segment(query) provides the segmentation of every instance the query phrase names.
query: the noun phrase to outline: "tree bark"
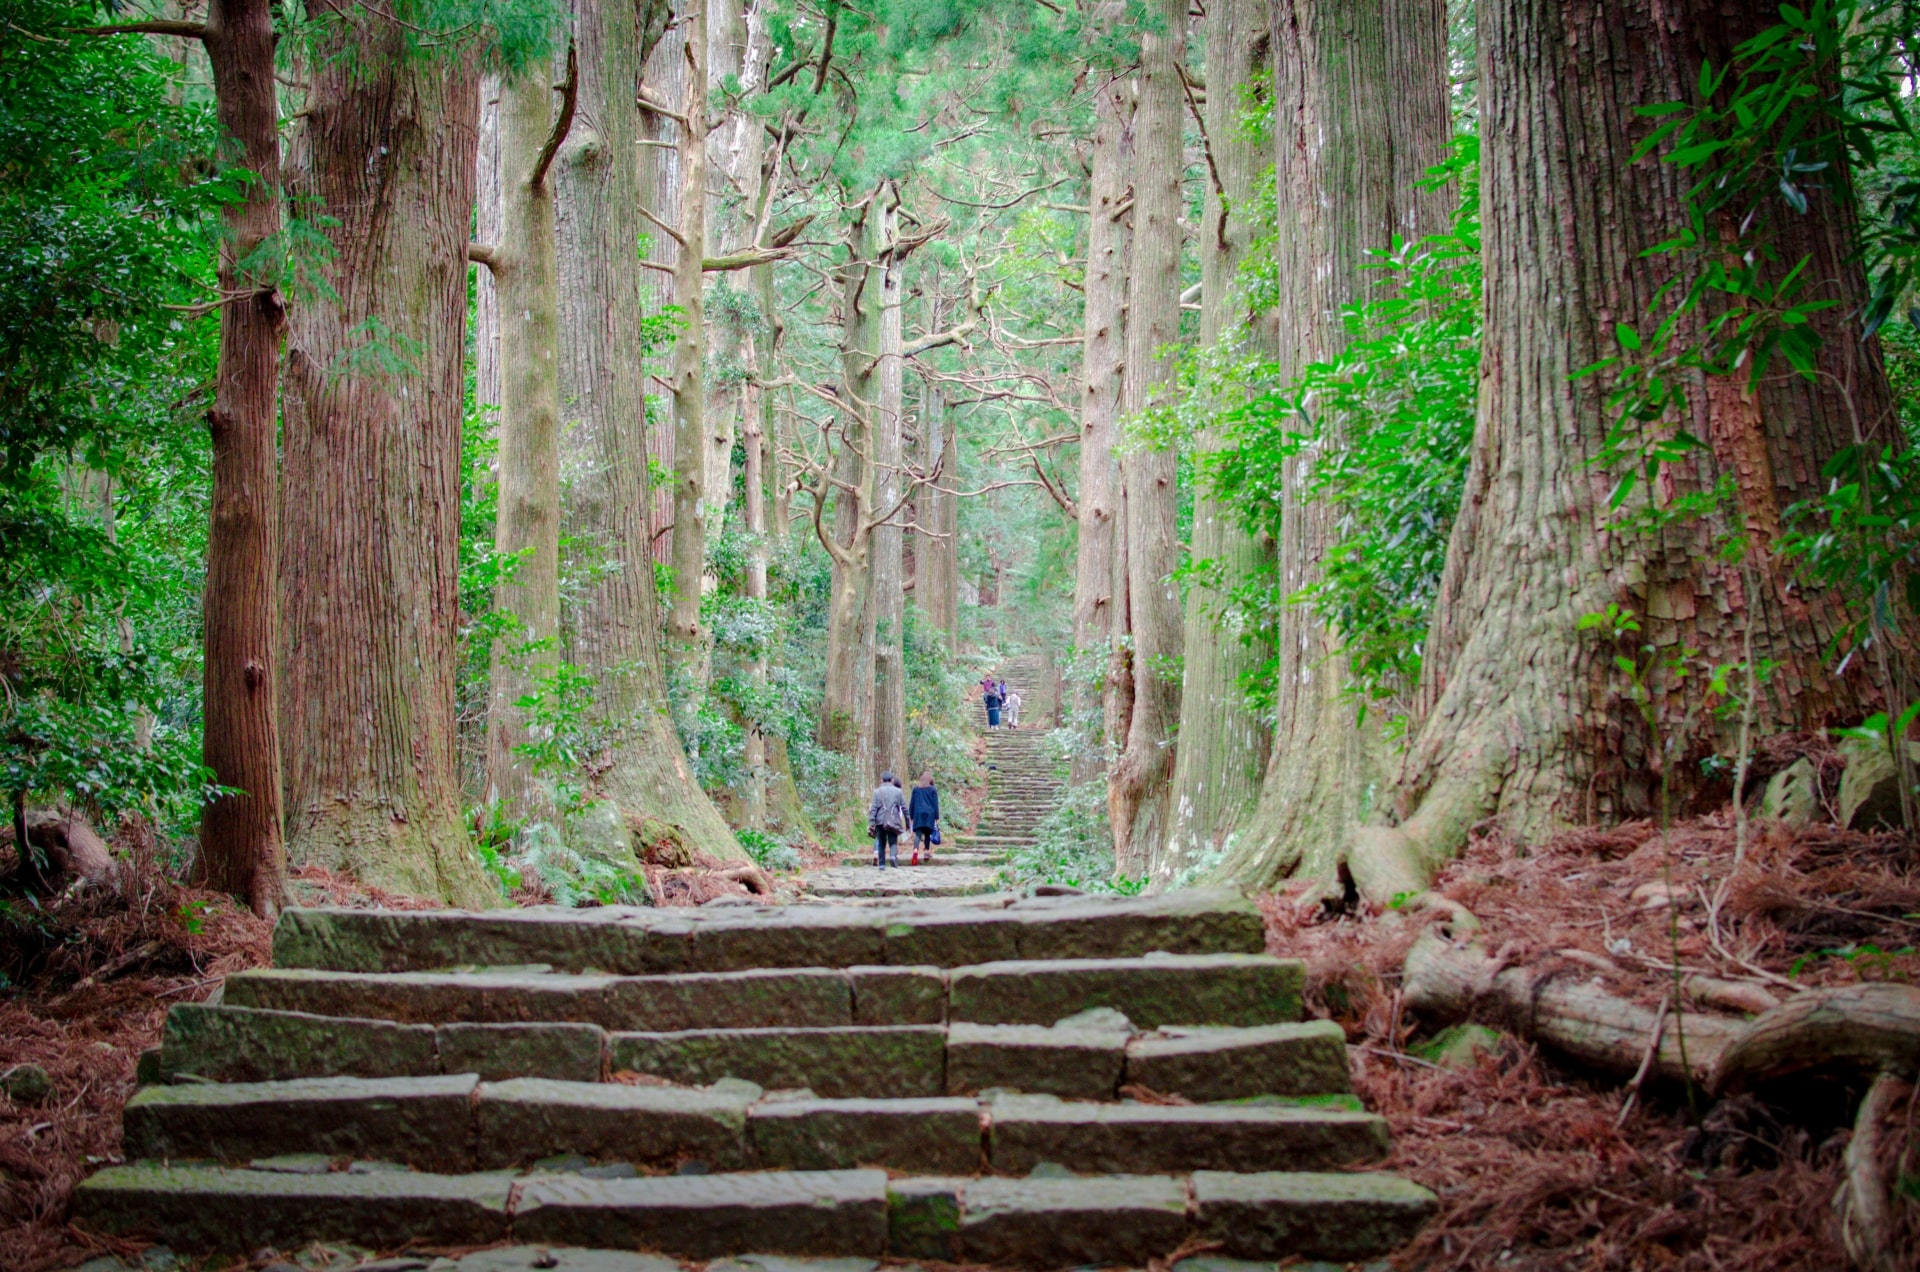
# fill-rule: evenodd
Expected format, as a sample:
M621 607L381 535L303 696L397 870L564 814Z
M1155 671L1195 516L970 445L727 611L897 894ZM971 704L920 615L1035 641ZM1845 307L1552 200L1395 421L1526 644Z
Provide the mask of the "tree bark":
M703 262L707 243L707 134L708 52L706 4L699 4L681 19L685 77L679 125L679 238L674 280L674 302L681 307L681 324L674 343L669 378L673 399L674 441L673 529L671 536L672 598L668 618L668 663L681 691L697 696L706 640L699 622L705 572L708 511L706 389L705 383L706 333Z
M1270 728L1248 705L1241 678L1260 669L1272 652L1264 642L1252 643L1222 616L1236 588L1256 577L1273 552L1272 544L1248 533L1202 478L1195 483L1190 553L1195 562L1212 562L1218 570L1218 587L1199 576L1191 580L1186 604L1181 711L1171 799L1171 830L1164 845L1154 845L1153 879L1161 885L1229 841L1258 798L1271 740ZM1248 86L1263 83L1272 73L1270 7L1267 0L1214 0L1206 18L1206 135L1219 185L1210 180L1201 224L1203 273L1200 345L1228 356L1274 356L1275 330L1272 315L1250 313L1236 278L1254 230L1248 216L1267 157L1239 123ZM1228 445L1219 431L1208 429L1196 441L1197 456Z
M1368 299L1380 284L1367 252L1387 250L1396 234L1410 241L1445 229L1452 204L1447 194L1417 188L1427 168L1444 160L1450 129L1445 9L1440 0L1396 0L1364 10L1317 0L1289 0L1276 10L1273 39L1276 74L1275 161L1278 175L1279 367L1290 380L1311 362L1334 359L1347 341L1342 310ZM1339 636L1306 605L1288 605L1281 611L1273 751L1257 810L1223 868L1238 880L1264 885L1295 869L1312 876L1323 890L1337 890L1339 857L1352 830L1366 820L1385 778L1385 751L1377 726L1346 693L1349 684ZM1291 460L1283 500L1279 558L1281 595L1290 596L1322 579L1324 555L1338 536L1335 509L1304 493L1317 454L1343 445L1341 421L1322 416L1320 441Z
M499 895L467 842L455 765L455 690L461 422L468 245L477 149L478 75L465 53L413 56L394 23L358 13L341 0L315 0L314 9L338 17L311 66L312 92L299 141L306 157L297 190L330 216L332 297L313 297L293 310L283 406L286 484L301 495L286 510L282 548L287 657L282 687L290 852L295 859L348 871L366 883L469 905L491 905Z
M204 38L214 78L224 160L252 174L244 199L224 207L218 280L222 293L234 297L222 306L214 404L208 418L213 452L213 489L204 602L203 760L217 783L238 792L209 801L201 813L199 871L205 886L243 897L262 918L277 915L285 893L279 705L279 515L276 401L285 310L273 282L241 266L281 230L281 163L272 17L268 0L212 0Z
M1686 221L1682 190L1691 177L1654 156L1629 166L1629 151L1654 125L1634 108L1692 96L1704 57L1723 67L1728 50L1776 20L1771 10L1699 0L1677 6L1620 0L1572 9L1538 0L1485 0L1479 14L1486 335L1472 468L1452 537L1423 667L1423 713L1393 800L1416 867L1428 873L1460 848L1469 827L1491 816L1520 839L1539 838L1564 825L1657 814L1663 763L1674 809L1700 788L1702 757L1731 742L1709 706L1699 665L1743 662L1750 655L1776 664L1756 723L1763 731L1807 731L1862 716L1885 701L1863 657L1844 659L1842 676L1822 657L1845 617L1838 597L1803 585L1771 552L1780 510L1823 489L1822 464L1851 441L1855 413L1869 435L1892 417L1876 346L1861 343L1855 319L1863 292L1845 172L1836 171L1804 217L1781 209L1780 273L1806 256L1820 294L1840 302L1814 319L1823 341L1813 382L1780 368L1750 400L1736 383L1699 386L1683 425L1711 445L1663 471L1663 498L1711 488L1725 474L1735 479L1756 588L1713 550L1726 517L1689 518L1646 533L1622 524L1606 505L1615 474L1594 467L1610 425L1605 374L1574 381L1573 372L1615 352L1614 322L1639 323L1660 286L1675 276L1675 257L1641 254ZM1687 678L1649 671L1649 701L1666 746L1655 746L1613 660L1642 657L1640 646L1693 652ZM1644 630L1617 645L1576 624L1612 602L1638 612Z
M635 154L640 131L635 91L641 64L664 24L664 3L637 6L615 0L576 0L575 31L579 78L575 125L555 164L561 329L562 457L573 475L563 517L590 576L566 639L570 660L597 681L591 716L603 742L591 764L591 795L615 801L630 824L644 817L676 826L690 847L724 858L741 857L739 845L691 771L668 714L658 640L647 499L647 440L640 338L641 266L634 248L642 230Z
M1126 347L1126 282L1131 233L1129 152L1132 112L1131 93L1116 76L1105 83L1095 101L1096 123L1090 154L1089 224L1083 324L1082 392L1077 503L1078 538L1073 619L1073 644L1082 667L1097 664L1105 671L1116 656L1115 568L1120 478L1113 445L1122 394ZM1107 711L1107 694L1088 679L1075 679L1074 718L1089 722L1100 711L1104 746L1122 741L1114 730L1115 716ZM1091 751L1084 747L1075 757L1071 778L1076 784L1094 779L1098 770Z
M931 625L942 633L950 651L958 651L958 620L957 499L953 492L957 478L957 440L943 391L935 382L921 379L920 466L926 472L939 471L939 480L922 486L916 496L916 524L920 531L915 547L914 603L926 614ZM940 326L937 311L932 326Z
M879 364L874 374L877 389L874 422L874 518L893 516L872 530L872 597L874 640L873 764L907 780L904 644L905 601L903 567L904 532L899 521L906 484L904 461L902 297L904 262L896 253L889 253L881 279L880 300Z
M486 800L516 820L551 814L551 801L542 797L532 765L517 749L530 741L530 726L522 702L558 662L560 496L558 442L560 399L557 359L558 301L552 185L546 171L556 128L571 121L557 116L549 65L539 64L503 85L499 110L500 236L487 249L501 337L499 359L502 408L499 416L495 552L516 562L510 574L496 585L492 603L497 614L512 615L510 629L493 643L489 683ZM560 111L572 111L571 83Z
M1180 711L1181 604L1173 574L1178 565L1176 451L1142 446L1130 450L1120 462L1125 494L1125 550L1133 690L1122 748L1109 779L1109 817L1114 836L1116 872L1131 878L1146 874L1151 852L1165 837L1175 731ZM1125 409L1130 413L1149 411L1177 391L1177 359L1168 350L1179 338L1184 170L1182 138L1183 94L1180 71L1186 45L1187 0L1156 0L1148 7L1156 27L1143 31L1135 122L1133 230L1128 297Z

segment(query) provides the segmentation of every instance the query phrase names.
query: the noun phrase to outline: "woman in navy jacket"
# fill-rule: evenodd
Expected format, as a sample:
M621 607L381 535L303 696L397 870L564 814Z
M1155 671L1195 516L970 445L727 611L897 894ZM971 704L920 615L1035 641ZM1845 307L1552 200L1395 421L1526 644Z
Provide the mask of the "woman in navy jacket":
M931 841L940 817L939 798L931 770L926 770L911 793L909 808L911 824L915 836L913 856L913 864L920 864L922 851L931 860Z

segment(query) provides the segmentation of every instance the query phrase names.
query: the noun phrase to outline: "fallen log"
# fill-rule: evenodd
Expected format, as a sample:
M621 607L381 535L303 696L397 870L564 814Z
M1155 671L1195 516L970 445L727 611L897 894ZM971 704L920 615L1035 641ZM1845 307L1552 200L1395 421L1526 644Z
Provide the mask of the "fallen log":
M1470 1019L1539 1043L1591 1067L1630 1076L1646 1065L1650 1075L1673 1081L1706 1080L1722 1052L1749 1026L1743 1021L1705 1013L1664 1014L1622 998L1593 983L1588 967L1561 959L1544 967L1517 966L1490 955L1478 938L1478 925L1463 908L1444 899L1424 905L1446 915L1418 936L1404 963L1403 996L1406 1006L1424 1017L1450 1023Z
M1920 988L1895 983L1870 983L1806 992L1765 1013L1742 1030L1736 1042L1720 1052L1709 1078L1709 1090L1724 1095L1810 1070L1848 1068L1870 1076L1886 1070L1907 1075L1920 1067Z
M34 811L26 814L27 834L30 845L41 850L48 864L47 879L52 882L79 879L96 882L112 879L116 868L109 846L85 819L69 813ZM13 847L15 835L11 825L0 828L0 848ZM31 867L23 860L15 867L24 874L31 872Z

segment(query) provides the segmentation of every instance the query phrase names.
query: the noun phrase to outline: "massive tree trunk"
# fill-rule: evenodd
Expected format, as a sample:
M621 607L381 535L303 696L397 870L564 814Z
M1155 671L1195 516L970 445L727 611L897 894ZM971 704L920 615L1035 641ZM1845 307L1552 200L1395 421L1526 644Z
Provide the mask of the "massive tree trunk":
M1146 874L1150 854L1166 833L1175 730L1180 710L1181 604L1173 573L1178 566L1176 455L1172 448L1129 450L1120 463L1124 488L1128 626L1131 639L1132 708L1127 718L1124 745L1109 775L1109 807L1117 873L1135 878ZM1187 0L1156 0L1148 9L1158 28L1143 31L1135 124L1133 233L1129 282L1125 382L1127 412L1149 411L1176 392L1177 360L1170 349L1179 337L1184 180L1181 65L1186 45Z
M1196 481L1190 551L1194 562L1211 562L1218 575L1194 577L1188 588L1184 636L1185 660L1169 836L1164 846L1154 845L1153 878L1161 884L1227 842L1257 801L1268 756L1269 728L1248 705L1241 678L1263 666L1271 652L1264 643L1250 643L1223 617L1234 589L1256 577L1274 548L1250 534L1203 480ZM1237 279L1252 233L1250 210L1267 157L1240 122L1249 85L1269 104L1272 38L1269 0L1217 0L1209 6L1206 29L1206 132L1218 186L1210 180L1200 229L1203 264L1201 346L1229 356L1272 356L1275 332L1272 315L1250 313ZM1196 452L1216 451L1227 442L1216 430L1205 430L1197 440Z
M1629 165L1630 148L1654 125L1634 108L1693 95L1703 58L1724 67L1729 49L1776 20L1769 9L1695 0L1678 6L1623 0L1572 8L1542 0L1486 0L1479 9L1486 330L1472 470L1452 537L1424 665L1427 708L1398 780L1399 831L1367 837L1372 893L1417 884L1462 845L1469 827L1491 816L1517 837L1539 837L1568 824L1658 814L1662 766L1676 809L1703 784L1700 759L1731 741L1706 700L1705 666L1755 659L1777 664L1758 711L1763 730L1808 730L1860 716L1886 701L1864 656L1847 657L1843 676L1821 656L1844 619L1838 597L1804 586L1770 551L1781 509L1822 489L1821 465L1851 441L1854 415L1869 429L1892 417L1876 348L1862 344L1855 316L1863 292L1844 171L1837 168L1804 217L1779 205L1776 279L1805 256L1820 295L1840 302L1814 319L1823 342L1816 381L1777 369L1751 399L1738 381L1697 385L1682 425L1709 446L1663 471L1664 499L1733 479L1751 550L1745 569L1715 555L1724 517L1685 518L1648 533L1606 507L1615 474L1593 466L1608 431L1607 378L1572 373L1615 352L1614 322L1639 322L1659 288L1675 274L1675 258L1641 253L1686 223L1682 192L1690 177L1655 156ZM1684 680L1654 664L1644 676L1665 746L1655 746L1614 660L1622 655L1647 665L1640 647L1689 652ZM1618 643L1577 624L1612 603L1632 608L1644 630Z
M1427 168L1443 160L1450 131L1445 13L1442 0L1394 0L1365 10L1322 0L1289 0L1276 10L1273 39L1279 271L1279 367L1289 380L1312 362L1335 358L1347 339L1341 310L1365 300L1382 278L1366 254L1387 249L1396 233L1410 241L1445 229L1452 201L1446 194L1417 187ZM1238 879L1265 884L1297 867L1335 887L1335 862L1347 835L1368 816L1385 780L1384 745L1372 716L1359 721L1359 704L1350 698L1340 638L1306 605L1286 605L1280 620L1273 752L1256 814L1243 828L1225 869ZM1334 509L1305 495L1308 474L1320 451L1344 445L1341 421L1321 417L1319 441L1290 461L1282 509L1279 591L1288 597L1321 579L1324 555L1337 536Z
M284 309L272 282L240 267L281 230L281 165L272 22L269 0L212 0L204 38L213 73L224 160L253 174L244 198L223 208L218 282L229 301L220 309L220 346L214 404L208 418L213 450L212 502L204 605L204 722L202 759L216 782L237 792L208 802L201 816L199 868L206 886L241 896L263 918L276 915L286 890L279 725L278 482L275 412Z
M904 263L896 253L888 254L880 289L880 362L875 374L877 393L873 440L874 462L875 518L888 518L872 530L872 598L874 637L873 751L875 767L894 772L904 783L907 775L904 646L905 601L903 567L904 532L901 525L902 501L908 489L904 466L902 287Z
M738 844L691 771L669 717L658 644L647 500L647 454L640 337L641 308L637 145L639 122L634 90L641 62L665 21L665 3L636 6L616 0L577 0L575 30L578 64L577 119L555 165L561 325L561 391L566 410L561 449L572 477L564 518L591 577L566 642L571 660L597 681L591 717L604 741L592 764L590 794L616 802L628 822L649 835L661 833L652 823L670 824L693 847L721 857L740 857Z
M934 628L942 633L950 651L958 648L957 485L957 440L942 388L924 377L921 382L919 432L921 447L919 466L924 473L939 472L938 480L922 486L916 494L916 524L920 532L915 545L914 601ZM939 326L937 310L933 326Z
M494 642L490 666L485 800L517 820L549 811L550 802L540 796L530 761L517 751L531 736L522 699L537 691L558 661L560 494L557 445L560 404L557 358L558 308L553 195L548 173L554 150L572 117L575 72L570 59L565 97L557 112L548 64L535 64L503 86L499 114L500 237L478 243L471 253L486 264L493 280L500 335L499 374L502 407L498 430L495 551L514 560L513 571L496 585L492 601L496 614L512 616L508 627Z
M674 302L682 309L668 376L673 398L674 440L673 528L671 535L672 599L667 623L669 666L680 692L697 691L706 643L699 621L705 573L708 510L705 364L706 340L703 261L706 252L708 43L706 5L700 4L684 17L682 34L686 85L679 104L679 207Z
M337 18L312 64L312 90L299 140L306 158L297 189L329 217L331 297L313 296L293 310L283 406L286 486L300 494L286 508L282 549L287 655L282 682L289 846L294 859L348 871L367 883L470 905L493 904L498 895L467 840L455 767L455 656L462 393L469 220L473 209L479 77L463 52L420 57L394 24L333 0L313 6Z
M887 237L889 187L880 187L853 211L846 238L847 259L842 271L842 393L846 397L842 444L828 462L834 466L830 555L833 559L825 677L819 743L855 760L850 792L862 795L871 781L874 616L871 601L871 531L868 525L874 503L873 425L879 409L874 388L879 349L884 266L878 258Z
M1133 103L1126 84L1116 76L1105 83L1095 99L1096 125L1091 144L1089 226L1084 291L1082 386L1077 504L1078 538L1073 618L1073 644L1083 673L1074 683L1073 719L1084 728L1101 712L1104 740L1119 745L1106 708L1106 697L1084 673L1094 665L1103 671L1114 660L1116 539L1120 481L1114 450L1114 434L1120 408L1126 347L1126 282L1130 243L1130 173L1126 165ZM1084 749L1075 756L1071 779L1076 783L1092 780L1098 771L1091 754Z

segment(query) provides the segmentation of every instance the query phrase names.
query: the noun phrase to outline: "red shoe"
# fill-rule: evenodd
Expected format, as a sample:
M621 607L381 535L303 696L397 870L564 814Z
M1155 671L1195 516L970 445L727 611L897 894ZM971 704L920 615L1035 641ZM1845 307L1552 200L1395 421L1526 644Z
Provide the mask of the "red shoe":
M912 864L916 866L920 865L920 855L917 849L915 850L912 856Z

